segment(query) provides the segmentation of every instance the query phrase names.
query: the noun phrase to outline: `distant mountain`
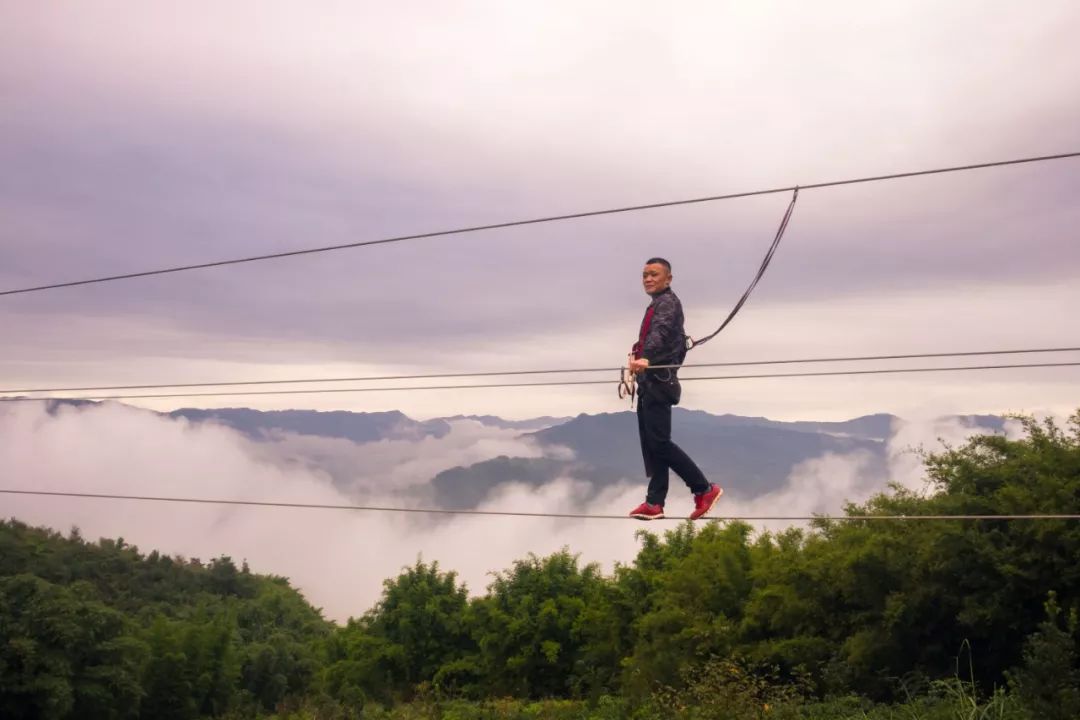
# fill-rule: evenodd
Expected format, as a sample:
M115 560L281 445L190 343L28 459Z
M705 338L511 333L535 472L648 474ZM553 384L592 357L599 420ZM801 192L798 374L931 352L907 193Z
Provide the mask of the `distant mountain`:
M523 420L507 420L491 415L460 415L423 421L413 420L399 411L368 413L359 413L343 411L324 412L307 410L261 411L244 408L228 409L193 409L187 408L168 413L170 417L182 417L194 422L214 421L229 426L256 440L266 439L268 433L273 431L348 439L357 443L373 442L385 439L406 440L427 437L441 438L450 432L450 423L463 420L475 421L487 426L508 430L535 431L565 422L570 418L542 417Z
M697 462L705 473L734 490L758 493L781 487L796 463L831 452L843 454L864 450L875 456L882 456L884 443L879 439L836 436L817 431L788 429L783 423L746 423L732 415L718 416L699 411L688 411L676 408L673 415L675 439ZM595 467L613 470L630 478L643 477L643 467L637 434L637 420L633 412L611 414L582 415L566 424L531 434L541 445L569 447L575 454L575 460Z
M721 415L675 408L673 418L676 441L701 465L703 472L733 494L751 498L783 487L797 464L829 453L846 454L863 450L869 460L864 472L874 477L885 474L885 443L899 418L886 414L869 415L842 422L786 422L727 414ZM458 509L475 507L500 485L511 482L540 486L563 475L591 483L596 491L624 479L644 483L644 469L637 437L636 416L631 412L593 415L581 415L571 420L527 435L546 448L565 447L574 452L573 460L502 457L442 472L431 481L439 503ZM996 432L1003 430L1004 419L994 416L956 416L963 424ZM681 480L672 475L673 488L681 488Z
M216 422L232 428L257 441L268 441L277 433L339 438L361 444L388 439L409 440L445 437L454 421L469 420L520 433L548 451L543 458L500 457L438 473L430 482L435 501L443 508L464 509L476 507L501 485L513 482L539 486L559 477L570 477L590 483L596 492L622 480L644 483L644 471L637 436L636 416L633 412L580 415L574 418L543 417L525 420L507 420L491 415L471 416L461 415L424 421L414 420L400 412L355 413L342 411L326 412L303 410L261 411L244 408L220 409L186 409L165 415L194 422ZM700 465L705 473L734 494L749 498L781 488L797 464L829 453L847 454L863 450L870 461L866 473L885 474L885 443L899 418L886 414L869 415L840 422L782 421L675 408L673 419L675 439ZM1001 433L1005 422L1000 416L966 415L952 418L966 425ZM49 413L63 406L84 406L98 403L81 400L46 400ZM673 475L674 488L682 483Z
M572 418L566 417L555 417L545 416L523 420L508 420L490 415L457 415L440 419L449 422L464 420L475 421L487 426L503 429L527 431L536 431L567 422Z
M513 422L494 416L457 416L417 422L400 412L361 413L296 410L261 411L244 408L218 409L185 409L170 412L167 416L195 422L216 422L232 428L257 441L268 441L276 432L346 439L359 444L387 439L414 440L447 435L453 421L470 420L494 427L518 431L551 451L546 458L500 457L440 472L431 480L435 501L442 507L461 509L476 507L498 487L514 481L539 486L564 475L588 482L598 491L620 480L642 480L644 476L634 412L578 416L572 419L545 417ZM707 475L737 495L754 496L782 487L796 464L830 452L844 454L863 449L869 454L873 470L884 470L884 443L895 417L888 415L873 415L842 422L782 422L761 418L674 409L676 440L695 458ZM570 448L573 459L560 459L557 447Z
M893 425L898 418L888 414L875 414L840 422L824 422L802 421L788 422L770 421L763 418L765 426L808 432L818 432L837 436L884 440L892 435Z
M687 410L676 408L674 412L680 427L701 423L708 427L719 426L744 427L764 427L827 434L839 436L868 439L885 440L891 435L894 422L900 418L889 414L875 414L839 422L791 421L777 421L762 417L751 417L728 414L714 415L703 411Z
M521 483L539 487L558 477L572 477L591 484L595 493L623 479L645 481L644 465L637 437L637 419L632 411L593 416L586 415L529 435L545 448L565 447L573 451L573 461L550 458L496 458L465 467L455 467L436 475L432 482L436 501L455 510L466 510L483 502L498 486L509 483ZM706 476L734 494L751 497L783 487L796 464L828 452L843 453L865 450L869 459L868 473L885 473L885 441L873 438L843 437L820 432L791 430L765 423L735 421L732 416L715 416L676 409L674 419L676 440L701 467ZM672 474L673 491L682 486L679 478Z
M502 456L466 467L456 467L439 473L432 481L435 502L442 508L460 510L477 508L498 486L513 483L519 483L539 487L561 477L569 476L590 482L596 490L619 481L622 475L609 468L596 468L586 464L549 458L513 458Z
M46 412L50 415L55 415L61 407L76 407L81 408L102 404L94 400L72 399L49 399L45 400L46 406Z
M186 419L193 422L218 422L234 429L255 440L264 440L273 432L287 432L303 435L348 439L356 443L366 443L385 439L418 440L427 437L441 438L450 432L450 426L445 420L415 421L398 411L367 413L336 411L327 412L307 410L261 411L243 408L227 409L183 409L167 413L169 417Z
M748 497L781 488L796 465L829 452L843 454L864 450L872 463L871 472L885 472L885 441L878 437L853 436L863 426L857 421L836 424L851 437L806 428L794 430L785 423L733 416L714 416L706 412L676 408L673 419L676 441L699 464L706 475L732 492ZM583 415L563 424L530 434L543 447L566 447L573 451L575 468L566 467L567 472L598 485L604 485L614 478L644 479L645 471L637 436L637 419L632 411L593 416Z
M1003 432L1005 428L1006 418L1000 416L988 415L959 415L952 417L968 426L982 428L996 432Z

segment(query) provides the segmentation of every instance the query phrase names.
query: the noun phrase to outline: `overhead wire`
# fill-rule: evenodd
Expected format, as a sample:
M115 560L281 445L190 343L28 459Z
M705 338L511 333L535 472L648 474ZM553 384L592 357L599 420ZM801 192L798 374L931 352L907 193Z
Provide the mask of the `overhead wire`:
M535 218L469 226L465 227L273 253L135 272L0 291L0 296L7 296L197 270L350 249L493 230L656 209L782 193L859 184L1050 161L1080 157L1080 151L1056 154L887 174L701 197L545 216Z
M7 389L0 389L0 395L10 395L46 393L115 391L178 388L228 387L293 384L311 384L469 378L563 374L568 375L619 371L618 367L592 367L588 368L537 369L472 372L384 375L258 380L164 383ZM966 357L1080 352L1080 346L1069 347L988 350L974 351L801 358L773 360L737 361L704 363L685 363L681 365L651 365L647 370L766 366L796 364L810 364Z
M610 380L564 380L566 381L492 383L352 388L304 389L194 393L174 393L122 395L91 395L74 398L64 398L71 400L110 400L256 396L281 395L424 391L576 386L612 384ZM1080 366L1080 361L1074 362L1055 362L939 367L903 368L784 373L769 373L742 375L706 376L680 378L681 382L694 381L722 381L806 377L824 377L970 371L1010 369L1071 367ZM60 398L12 396L0 398L0 402L38 401L53 400Z
M33 490L2 488L0 494L62 498L93 499L171 503L299 509L353 511L407 514L566 519L587 520L630 520L629 515L454 509L287 502L206 498L160 496ZM1080 520L1080 514L1060 513L1034 513L1030 514L935 514L915 515L897 514L815 515L750 515L708 516L707 520L730 521L922 521L970 520L981 521L1062 520ZM686 517L669 516L661 519L679 521L690 519Z

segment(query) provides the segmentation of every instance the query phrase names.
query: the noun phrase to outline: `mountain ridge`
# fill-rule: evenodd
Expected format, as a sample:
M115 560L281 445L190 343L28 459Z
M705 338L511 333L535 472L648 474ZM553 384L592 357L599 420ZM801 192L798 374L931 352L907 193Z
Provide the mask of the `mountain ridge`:
M645 476L637 435L635 412L584 413L572 418L542 417L510 421L491 415L457 415L419 421L399 411L369 412L294 410L261 411L249 408L198 409L186 408L156 415L193 423L217 423L231 428L258 443L273 443L291 434L343 439L358 445L388 441L406 442L447 437L455 423L469 422L508 431L540 451L521 456L502 454L466 464L431 470L432 476L416 479L427 484L431 499L442 509L474 509L499 488L514 482L536 488L561 477L583 482L592 496L620 482L643 483ZM675 408L673 414L674 435L678 443L692 456L710 479L720 483L735 497L754 497L783 488L799 464L831 455L859 457L859 471L880 478L886 471L886 442L901 418L887 413L870 414L843 421L786 421ZM1000 433L1006 420L993 415L959 415L949 417L969 425ZM64 406L87 407L88 400L46 400L50 413ZM334 477L347 488L350 470L339 463ZM309 457L311 465L326 468L327 458ZM673 492L682 486L677 477L672 477Z

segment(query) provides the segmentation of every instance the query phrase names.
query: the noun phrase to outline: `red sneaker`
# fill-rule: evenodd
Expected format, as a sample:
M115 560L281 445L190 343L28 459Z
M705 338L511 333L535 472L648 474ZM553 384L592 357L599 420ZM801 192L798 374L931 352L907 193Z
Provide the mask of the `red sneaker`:
M662 505L653 505L646 502L641 504L630 513L630 517L646 521L650 520L661 519L665 517Z
M694 495L695 503L695 509L690 517L692 521L702 517L711 510L723 493L722 487L712 483L709 490L703 493Z

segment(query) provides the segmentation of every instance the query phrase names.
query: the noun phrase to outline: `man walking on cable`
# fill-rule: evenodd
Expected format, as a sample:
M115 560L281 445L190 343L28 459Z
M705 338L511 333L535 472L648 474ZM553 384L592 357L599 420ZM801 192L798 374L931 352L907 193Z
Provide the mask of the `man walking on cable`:
M652 366L681 365L687 351L682 305L670 286L672 281L671 266L667 260L659 257L648 259L643 272L643 287L652 298L641 324L638 340L633 347L629 370L637 375L639 388L637 413L639 433L646 474L649 479L646 501L632 511L629 516L643 521L664 518L664 506L669 486L669 470L674 470L693 492L695 507L690 519L698 519L710 511L723 492L717 484L710 484L693 460L671 440L672 406L680 403L681 391L676 368L648 369Z

